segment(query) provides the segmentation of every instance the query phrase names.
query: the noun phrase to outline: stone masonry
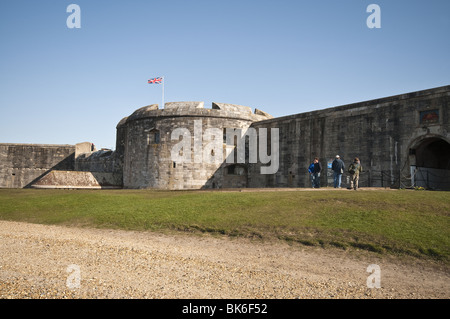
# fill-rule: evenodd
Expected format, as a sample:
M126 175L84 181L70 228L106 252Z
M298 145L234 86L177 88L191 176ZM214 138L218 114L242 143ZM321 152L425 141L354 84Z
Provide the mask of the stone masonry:
M123 183L125 188L195 189L206 188L220 188L233 185L228 179L229 185L224 185L223 172L223 154L220 162L209 163L203 159L203 152L216 156L213 149L209 150L208 145L211 140L206 138L204 134L210 129L217 129L219 133L214 138L220 139L221 151L226 154L227 145L223 140L224 128L239 128L245 130L254 122L272 117L264 112L253 112L250 108L237 105L214 103L211 109L205 109L202 102L174 102L166 104L164 109L158 109L158 105L151 105L139 109L129 116L121 121L117 127L119 144L117 148L123 150ZM177 128L187 130L183 138L189 139L190 150L182 150L191 152L190 161L180 162L174 160L171 153L175 146L180 142L180 138L172 139L171 135ZM194 153L200 153L201 159L197 161ZM194 146L197 141L200 148L195 151ZM239 181L234 185L239 186ZM193 126L197 123L197 129Z
M0 187L7 188L21 188L29 186L35 181L46 174L49 171L54 169L67 170L73 169L74 163L74 158L75 146L71 145L52 145L30 144L0 144Z
M441 189L450 189L450 127L449 118L450 86L405 94L321 110L272 119L253 123L252 127L277 127L280 131L279 145L280 165L278 172L272 175L264 175L258 174L259 165L250 166L248 187L311 187L307 170L314 157L318 156L324 169L321 175L321 186L332 186L332 172L329 166L336 155L340 155L347 167L355 157L359 157L364 170L360 178L360 187L410 187L414 184L428 188ZM348 172L343 175L343 187L348 186Z
M211 108L205 108L203 102L168 102L161 108L156 104L140 108L117 123L116 150L98 150L89 142L70 145L0 144L0 187L80 187L103 188L108 187L178 189L265 187L311 187L307 168L315 156L319 157L324 170L321 175L321 186L332 186L331 162L338 153L348 167L354 157L359 157L364 170L360 179L360 187L423 187L431 189L450 189L450 134L449 113L450 85L441 87L304 113L275 118L260 110L244 106L214 102ZM277 168L275 172L264 174L262 169L274 164L275 158L280 162L272 166ZM238 145L244 147L245 158L241 162L237 156ZM262 149L262 135L267 132L267 149ZM261 161L265 151L272 156L269 163ZM349 173L343 173L343 187L348 186ZM256 161L251 156L254 146L258 151ZM233 129L234 134L227 139L226 132ZM241 138L237 137L239 130L248 137ZM252 138L251 132L257 134L256 139Z

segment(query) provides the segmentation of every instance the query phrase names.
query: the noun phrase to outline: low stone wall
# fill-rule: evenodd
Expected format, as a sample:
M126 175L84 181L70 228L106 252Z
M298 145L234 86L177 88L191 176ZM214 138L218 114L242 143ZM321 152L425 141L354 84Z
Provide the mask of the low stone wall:
M33 188L122 188L122 178L121 174L98 172L70 171L51 171L30 186Z

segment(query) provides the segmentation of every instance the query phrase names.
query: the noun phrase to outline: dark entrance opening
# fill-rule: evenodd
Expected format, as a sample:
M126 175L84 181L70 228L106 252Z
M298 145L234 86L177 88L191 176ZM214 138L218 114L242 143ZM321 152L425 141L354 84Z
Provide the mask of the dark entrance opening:
M423 167L439 169L443 169L450 170L450 144L443 140L438 138L431 138L422 142L416 149L416 166Z
M415 158L415 165L412 169L412 174L414 173L413 179L415 186L431 189L435 189L450 190L450 144L444 140L436 137L423 140L413 151Z

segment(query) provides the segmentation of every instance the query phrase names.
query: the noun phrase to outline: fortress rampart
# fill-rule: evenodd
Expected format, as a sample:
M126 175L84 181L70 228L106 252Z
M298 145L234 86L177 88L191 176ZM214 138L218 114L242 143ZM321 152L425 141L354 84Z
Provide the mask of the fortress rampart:
M321 186L332 186L331 162L338 153L348 166L354 157L360 157L364 170L360 179L360 187L409 187L420 186L431 189L450 189L450 85L436 88L288 116L275 118L260 110L244 106L214 102L211 108L205 108L203 102L168 102L162 110L155 104L140 108L117 123L116 150L96 150L90 142L69 145L0 144L0 187L84 187L101 188L105 187L179 189L265 187L311 187L307 168L314 157L318 156L324 169L321 175ZM276 169L274 173L262 174L261 168L270 164L261 162L261 148L267 137L267 155L278 155ZM227 129L242 130L248 137L227 136ZM239 161L237 157L239 145L245 148L245 160ZM258 161L251 160L252 149L257 144ZM348 174L344 173L343 187L348 186ZM250 133L258 134L255 138Z
M72 170L74 167L74 160L75 146L71 145L56 145L34 144L16 144L2 143L0 146L0 187L9 188L21 188L29 186L43 176L50 170Z
M251 125L256 128L263 127L278 127L280 131L280 168L276 174L264 176L258 173L258 165L251 166L249 174L249 187L256 187L263 185L270 187L311 187L305 171L315 156L319 157L324 169L321 175L321 185L332 185L332 172L329 166L336 155L340 155L347 167L355 157L359 157L364 170L360 178L360 187L409 187L413 185L439 189L450 189L450 86L437 88L352 104L257 122ZM344 187L348 186L349 173L344 173Z

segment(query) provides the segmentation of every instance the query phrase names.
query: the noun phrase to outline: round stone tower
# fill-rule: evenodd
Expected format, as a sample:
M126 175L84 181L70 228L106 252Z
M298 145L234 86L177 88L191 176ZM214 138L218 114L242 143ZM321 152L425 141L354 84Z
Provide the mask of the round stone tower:
M193 189L212 188L247 187L247 169L246 164L238 164L229 157L230 152L235 148L237 140L232 136L226 139L227 133L232 129L241 129L244 133L253 122L273 118L268 114L257 109L253 113L251 108L237 105L218 103L213 103L211 109L204 109L204 102L171 102L165 104L164 109L159 109L157 104L146 106L137 110L129 116L121 120L117 126L117 135L116 150L120 155L123 167L123 188Z

